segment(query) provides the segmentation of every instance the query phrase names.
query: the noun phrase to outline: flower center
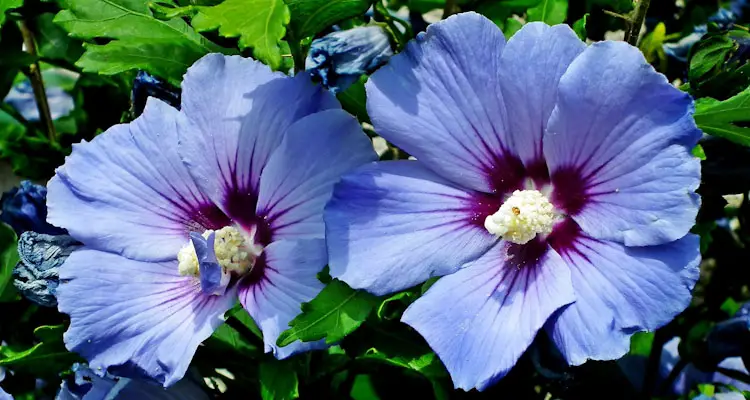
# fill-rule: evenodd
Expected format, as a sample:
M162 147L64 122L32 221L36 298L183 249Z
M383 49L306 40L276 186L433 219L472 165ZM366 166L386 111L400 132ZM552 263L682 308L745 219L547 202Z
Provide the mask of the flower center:
M233 273L239 275L249 272L253 267L257 258L262 252L262 247L254 243L252 236L248 237L235 227L229 226L216 230L206 230L201 236L208 240L213 233L214 237L213 241L215 260L206 260L210 262L216 262L221 268L223 273ZM200 276L200 262L194 241L184 245L177 255L179 273L184 276Z
M553 226L557 219L554 207L542 193L536 190L516 190L501 206L498 211L486 218L484 225L489 232L507 241L518 244L524 244L532 240L538 234L545 235L551 233Z

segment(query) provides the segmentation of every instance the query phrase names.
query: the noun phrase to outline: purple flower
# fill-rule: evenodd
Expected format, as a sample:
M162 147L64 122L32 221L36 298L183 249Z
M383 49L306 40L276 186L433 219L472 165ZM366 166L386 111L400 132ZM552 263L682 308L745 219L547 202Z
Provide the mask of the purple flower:
M422 334L447 367L457 388L486 388L510 370L540 329L544 329L570 364L618 358L627 352L632 333L654 329L668 322L688 305L699 270L699 237L688 234L698 210L699 161L689 153L701 136L692 119L693 101L650 67L637 49L622 42L600 42L587 47L567 25L526 24L506 45L503 34L491 21L477 14L467 12L437 23L371 77L367 85L369 114L378 133L418 160L371 163L344 177L335 189L325 214L331 275L378 295L406 289L433 276L445 276L408 308L401 319Z
M384 30L376 25L368 27L360 27L344 31L333 32L312 42L305 64L305 70L334 93L344 90L358 79L362 74L369 73L388 61L393 54L388 36Z
M11 226L19 237L23 232L30 231L54 235L64 234L65 230L58 228L47 223L47 208L45 203L47 194L47 188L41 185L34 184L30 181L26 180L21 182L19 186L11 189L3 194L0 200L1 213L0 214L0 220Z
M199 385L186 378L167 389L144 380L130 379L106 374L101 378L88 367L80 364L74 364L72 369L75 373L73 382L64 381L55 400L100 400L104 399L111 400L143 399L158 400L209 400L208 395L202 391Z
M281 359L296 352L321 347L323 343L298 343L280 349L275 344L278 335L299 312L301 303L310 300L323 288L315 274L327 264L322 213L333 186L343 172L376 158L370 143L354 118L343 112L334 97L302 75L290 78L250 59L212 54L201 59L187 71L182 87L181 112L152 97L141 116L129 124L114 126L91 142L77 145L49 184L49 221L64 227L85 246L71 254L60 269L61 283L57 290L59 309L71 317L71 325L64 338L68 348L83 355L95 370L116 366L150 376L167 386L182 378L198 345L223 322L222 315L239 299L263 331L265 348ZM214 252L195 248L195 236L215 240ZM207 280L203 273L207 268L213 277Z

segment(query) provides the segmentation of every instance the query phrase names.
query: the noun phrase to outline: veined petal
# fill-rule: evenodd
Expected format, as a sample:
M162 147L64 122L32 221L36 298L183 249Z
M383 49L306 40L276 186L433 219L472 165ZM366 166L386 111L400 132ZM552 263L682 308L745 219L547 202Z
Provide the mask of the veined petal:
M269 226L274 240L283 239L323 239L325 234L323 211L326 202L330 199L334 184L339 181L343 173L377 159L370 140L365 135L356 119L339 109L319 112L300 119L289 128L282 144L269 160L261 176L257 215L264 219Z
M154 263L135 261L117 255L84 248L72 253L60 269L61 283L57 290L59 310L71 317L71 324L64 337L67 348L82 355L93 369L127 366L168 386L180 380L186 371L199 344L211 335L223 321L223 315L236 301L236 290L228 290L224 296L205 295L200 290L200 283L194 277L183 277L178 274L177 261Z
M252 224L261 174L274 150L280 145L288 127L304 116L323 110L340 107L334 96L312 83L306 74L299 74L293 78L274 72L258 61L237 56L225 56L218 54L208 54L189 68L183 83L182 112L179 151L202 190L236 221Z
M240 284L239 295L241 303L259 326L263 334L266 352L272 352L277 359L282 359L299 352L326 347L324 340L304 343L298 341L284 347L278 347L276 344L279 334L289 328L289 322L301 312L301 303L310 301L325 287L317 278L317 274L325 266L327 258L324 239L294 241L284 240L274 242L265 248L261 262L254 268L261 268L252 272L250 277Z
M469 192L427 170L420 161L394 161L371 163L347 175L336 185L332 199L326 207L325 219L330 271L331 275L344 281L354 288L365 289L379 295L405 289L432 277L451 273L468 261L474 260L498 240L483 227L484 218L488 213L479 194Z
M417 158L436 173L464 187L485 192L506 191L518 188L523 177L523 167L507 146L507 117L502 96L499 72L505 40L503 34L493 22L475 13L461 13L428 27L427 32L408 44L406 50L391 58L390 62L373 74L367 83L367 109L376 130L383 137Z
M443 362L450 373L456 388L467 390L475 388L481 391L509 372L553 312L575 300L569 272L560 256L545 244L535 241L525 245L510 245L502 241L477 260L468 264L458 271L442 278L431 287L426 294L411 305L401 319L417 330L427 341Z
M178 111L156 99L150 99L143 114L130 124L114 126L88 143L74 145L72 154L48 184L48 222L67 229L71 236L93 249L118 253L130 258L148 261L160 261L173 259L179 250L189 239L189 232L224 226L228 218L201 193L178 156L176 148L177 138L175 122Z
M629 246L643 246L667 243L683 237L694 224L699 205L699 198L694 192L700 181L700 163L690 154L701 135L692 118L693 103L689 95L675 88L647 63L638 49L621 42L601 42L588 47L570 66L560 81L557 105L550 119L544 139L544 149L554 188L553 201L576 221L586 233L595 238L616 241Z
M508 143L505 144L518 155L534 178L546 178L548 173L544 163L542 144L542 138L548 121L556 102L558 82L570 64L586 47L569 26L562 24L551 27L541 22L532 22L523 26L508 42L502 55L499 73L503 96L509 120Z
M619 358L629 350L629 336L639 331L655 330L671 320L688 306L691 300L691 291L699 275L700 255L697 236L690 234L680 240L663 245L646 247L627 247L615 242L597 240L582 235L578 238L572 248L559 250L570 270L576 297L575 303L560 311L555 319L551 319L546 328L562 353L571 364L580 365L588 359L605 360Z

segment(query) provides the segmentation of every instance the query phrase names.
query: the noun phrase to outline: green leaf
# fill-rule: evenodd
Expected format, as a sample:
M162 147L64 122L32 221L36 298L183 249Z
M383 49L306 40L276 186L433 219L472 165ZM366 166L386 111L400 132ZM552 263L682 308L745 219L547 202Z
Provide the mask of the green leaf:
M587 38L587 25L590 14L586 13L584 16L575 22L572 27L575 32L579 38L584 42Z
M428 378L440 378L446 376L446 372L439 359L435 353L431 352L425 353L417 356L395 355L392 356L381 352L374 348L371 348L362 356L358 358L363 359L376 360L391 365L411 370L421 374Z
M37 17L36 22L38 34L36 38L38 42L38 52L40 56L50 59L58 59L73 63L80 58L84 50L80 41L70 37L67 32L58 25L53 22L55 15L51 13L44 13ZM44 83L47 84L47 79Z
M256 357L263 354L262 341L262 336L257 326L245 309L240 306L226 313L228 318L232 318L240 325L235 325L229 322L223 324L218 327L213 334L205 343L208 346L215 348L245 355L249 357ZM255 336L259 339L257 343L253 342L251 335Z
M34 57L22 50L23 40L20 32L16 24L7 24L0 29L0 60L0 99L4 98L12 86L16 77L18 76L22 67L27 65L34 61Z
M350 391L350 398L354 400L379 400L382 398L378 394L374 383L370 375L366 374L359 374L354 377L351 390Z
M253 48L253 57L269 65L274 69L278 69L282 64L281 49L281 40L286 32L286 26L290 20L290 13L289 9L282 0L226 0L214 7L197 7L198 12L192 20L193 27L199 32L213 30L218 28L219 34L225 37L239 37L239 45L240 49Z
M0 0L0 28L6 20L6 12L13 9L23 6L23 0Z
M540 4L542 0L510 0L506 1L491 1L481 2L477 7L476 11L481 14L490 19L503 30L507 21L513 14L523 14L530 8L534 7Z
M13 270L19 259L17 248L17 238L15 233L11 227L3 223L0 223L0 302L5 302L14 300L18 297L16 291L12 283L13 279L12 274ZM2 129L1 124L0 129Z
M515 18L508 18L502 28L504 34L506 39L510 39L513 35L523 27L523 23Z
M649 356L651 351L653 341L654 341L654 332L639 332L634 334L631 338L630 345L630 354L632 355Z
M692 50L693 54L690 60L688 76L689 81L698 80L716 68L721 66L731 53L734 48L734 43L727 36L721 35L713 35L699 42Z
M295 399L299 397L298 384L298 378L293 365L290 361L272 360L261 362L259 369L259 380L261 388L261 397L265 400L284 400Z
M54 22L60 25L74 37L91 43L85 46L85 53L76 64L86 72L93 72L108 75L135 69L141 69L167 80L177 86L188 67L204 54L223 50L197 33L181 19L163 21L155 18L144 0L59 0L60 4L64 9L56 15ZM108 40L107 44L98 44Z
M731 297L727 297L720 307L721 310L727 313L730 317L735 315L740 309L742 305L736 301Z
M313 36L337 22L364 14L374 1L370 0L285 0L291 13L291 21L290 26L296 38L302 39L309 36Z
M541 21L550 25L554 25L563 23L567 17L568 4L568 0L542 0L542 2L537 6L528 10L527 13L528 21Z
M706 156L705 152L703 148L700 144L698 144L692 149L691 154L697 158L703 161L706 160Z
M325 338L327 343L331 344L339 341L362 324L378 301L376 297L364 291L358 291L351 288L344 282L337 280L333 280L310 302L301 304L302 313L293 319L289 324L291 328L281 333L277 341L277 345L286 346L297 340L305 342L314 341Z
M750 129L747 125L750 121L750 85L745 90L735 96L723 101L719 101L711 98L702 98L697 100L696 105L696 111L694 116L697 126L707 134L725 138L739 144L750 146Z
M345 90L336 95L344 110L357 117L360 122L370 122L366 107L366 97L365 84L367 80L367 75L362 75L359 80L350 86Z
M35 376L56 376L59 372L67 370L75 362L81 361L79 357L75 354L67 351L64 345L62 336L65 329L64 325L58 325L54 326L42 326L35 329L34 334L41 342L28 349L20 351L15 350L9 346L0 346L0 366L7 367L15 371L31 372Z

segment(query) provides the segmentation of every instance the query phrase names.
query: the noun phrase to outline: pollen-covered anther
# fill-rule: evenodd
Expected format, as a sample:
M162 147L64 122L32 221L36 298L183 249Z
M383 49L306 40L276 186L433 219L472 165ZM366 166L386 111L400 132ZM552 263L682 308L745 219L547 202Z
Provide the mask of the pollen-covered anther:
M211 230L207 230L201 235L207 240L211 233L215 234L214 246L214 250L217 262L222 267L225 272L230 272L240 275L250 271L254 265L255 261L262 250L259 246L253 243L252 239L236 228L231 226L227 226L215 231ZM188 243L178 252L178 270L181 275L186 275L199 276L199 263L195 249L192 243Z
M554 207L542 193L536 190L516 190L501 206L498 211L486 218L484 225L489 232L510 242L518 244L524 244L532 240L538 234L546 235L550 233L557 218Z

